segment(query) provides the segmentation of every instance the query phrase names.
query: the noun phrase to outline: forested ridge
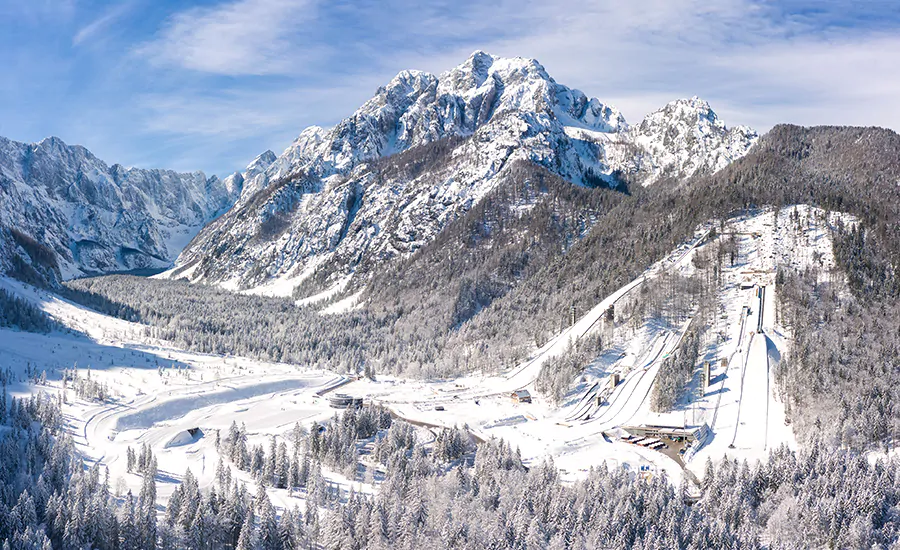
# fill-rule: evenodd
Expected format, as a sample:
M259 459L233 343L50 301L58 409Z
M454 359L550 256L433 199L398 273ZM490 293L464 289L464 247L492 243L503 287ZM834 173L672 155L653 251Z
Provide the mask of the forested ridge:
M798 271L781 267L777 275L779 321L788 328L792 341L790 352L780 363L776 372L776 378L786 397L789 418L794 420L794 431L807 441L823 438L828 444L860 449L871 447L890 449L900 441L900 298L895 265L890 262L886 242L861 227L833 229L835 255L842 272L823 282L816 270Z
M571 309L585 311L686 240L700 223L749 207L805 203L857 215L866 231L877 237L888 265L899 265L900 163L900 139L895 133L881 129L776 126L749 154L715 175L683 181L662 181L647 188L638 186L628 192L575 187L542 169L524 164L510 171L510 177L491 194L408 259L391 264L374 276L363 297L365 308L338 316L321 316L310 310L295 308L289 300L237 296L204 286L114 276L69 282L70 289L91 294L73 297L84 303L151 326L149 333L201 351L235 353L352 370L368 367L379 372L448 376L475 369L494 371L510 367L568 322Z
M529 347L533 332L543 327L559 327L559 320L573 303L584 310L640 274L642 270L688 239L699 224L752 206L807 204L857 215L868 230L880 236L886 260L896 267L900 260L900 136L891 131L872 128L804 128L793 126L777 126L746 156L714 175L678 182L665 180L647 188L633 189L631 195L601 217L583 239L566 254L555 259L535 275L520 282L515 289L449 337L448 349L460 351L462 343L471 340L501 356Z
M0 288L0 327L15 328L30 332L48 333L52 330L63 328L54 321L44 312L29 302L10 293L4 289Z

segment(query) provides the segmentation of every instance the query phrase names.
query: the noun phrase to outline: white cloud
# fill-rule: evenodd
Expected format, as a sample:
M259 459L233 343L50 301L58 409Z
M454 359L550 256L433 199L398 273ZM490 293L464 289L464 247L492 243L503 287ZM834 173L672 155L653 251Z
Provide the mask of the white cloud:
M139 47L137 51L158 65L171 65L198 71L227 75L253 75L282 74L291 71L294 64L303 59L301 52L292 50L290 35L299 25L310 22L314 6L310 0L239 0L208 8L196 8L177 13L169 19L155 40Z
M327 125L346 116L345 106L361 104L381 82L374 80L331 81L328 86L314 87L295 86L286 88L231 90L213 93L202 91L182 91L175 93L156 93L139 95L136 99L136 105L143 113L143 126L146 131L172 136L192 135L200 139L241 140L251 136L265 137L271 134L288 135L291 140L306 126L314 124ZM287 141L280 145L287 146Z
M76 11L76 0L31 0L29 1L14 1L0 2L0 18L12 21L17 21L21 24L42 24L48 21L65 21L71 19Z
M566 0L549 5L541 3L523 4L517 14L534 22L525 33L475 44L493 54L531 56L541 61L554 78L620 108L632 123L674 98L698 95L708 100L729 124L748 124L764 131L776 123L878 125L900 128L900 36L858 29L832 28L810 18L780 18L765 5L747 0L727 0L712 3L698 0L647 0L640 2L597 2L582 0ZM460 61L470 46L452 52L457 61L442 61L448 67ZM502 12L493 14L502 25Z
M247 93L203 94L151 94L140 96L136 99L137 104L148 113L143 124L147 131L179 135L192 134L198 136L225 136L251 133L257 135L277 128L284 122L284 115L277 111L290 105L288 94L283 92L274 94L262 92Z
M776 4L744 0L648 0L629 2L607 0L509 1L435 0L424 5L408 0L312 4L313 0L232 0L217 7L185 10L169 18L154 40L139 49L156 64L191 70L191 74L231 75L236 78L215 81L214 92L187 92L179 85L174 93L155 92L140 98L148 132L216 145L258 135L259 146L247 151L247 161L264 148L280 149L309 124L328 125L349 114L400 69L415 68L439 73L458 64L476 48L498 55L535 57L555 79L620 108L632 124L674 98L698 95L708 100L729 125L748 124L762 131L781 121L805 124L876 124L900 129L900 107L896 100L900 86L900 36L865 28L849 28L823 21L815 10L800 16L778 13Z
M841 40L824 40L808 39L782 42L736 53L728 61L731 66L727 68L735 77L734 85L727 89L741 104L736 115L748 118L750 123L766 128L778 122L789 122L806 125L836 124L841 125L876 125L900 130L900 49L900 37L876 34Z

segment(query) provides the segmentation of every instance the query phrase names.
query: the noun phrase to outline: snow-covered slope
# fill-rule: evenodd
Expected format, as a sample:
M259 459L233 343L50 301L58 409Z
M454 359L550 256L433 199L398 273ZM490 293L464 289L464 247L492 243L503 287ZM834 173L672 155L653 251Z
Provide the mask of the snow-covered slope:
M494 57L478 50L459 66L439 76L419 71L402 71L351 116L329 129L309 127L278 157L268 150L242 172L225 180L244 189L235 208L201 233L182 254L172 275L252 289L272 278L299 280L318 266L332 274L334 279L398 256L407 256L438 234L447 223L479 202L518 161L537 163L577 185L620 185L622 176L645 184L665 175L684 176L717 169L745 153L755 140L755 133L745 128L727 130L705 103L697 99L671 104L632 129L617 109L556 82L535 59Z
M231 206L241 190L240 181L222 181L215 177L208 178L201 172L187 173L108 166L82 146L70 146L53 136L33 145L0 138L0 271L29 269L22 264L33 265L52 279L54 269L35 265L43 259L45 264L57 263L62 279L87 273L162 267L170 265L177 255L202 226Z

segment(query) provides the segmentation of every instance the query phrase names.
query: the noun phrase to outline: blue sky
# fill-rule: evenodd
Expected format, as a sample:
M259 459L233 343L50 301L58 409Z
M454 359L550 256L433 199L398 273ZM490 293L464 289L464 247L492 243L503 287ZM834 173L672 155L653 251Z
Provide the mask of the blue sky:
M443 0L432 2L405 0L240 0L191 2L164 0L0 0L0 135L21 141L36 141L51 134L85 146L106 162L145 167L162 167L224 175L241 168L267 148L279 153L309 124L328 126L349 114L401 69L414 68L438 73L459 64L476 48L498 55L537 58L558 81L620 108L631 124L672 99L697 95L705 98L728 124L746 124L765 131L776 123L878 125L900 130L900 3L893 0L752 1L748 0L558 0L554 2Z

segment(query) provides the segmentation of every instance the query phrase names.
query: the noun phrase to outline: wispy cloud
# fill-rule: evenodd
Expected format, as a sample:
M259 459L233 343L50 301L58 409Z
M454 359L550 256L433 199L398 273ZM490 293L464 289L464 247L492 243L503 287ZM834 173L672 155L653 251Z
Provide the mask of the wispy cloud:
M136 105L147 113L144 122L145 130L171 135L183 135L187 134L225 139L229 136L242 139L250 135L261 136L271 132L278 132L292 125L284 123L287 119L293 122L303 118L309 124L315 124L317 116L330 116L328 105L357 99L362 94L351 85L339 86L335 85L327 88L300 88L264 90L232 90L220 92L193 92L139 95L136 99ZM293 124L292 133L299 133L297 126Z
M290 72L293 64L301 61L304 52L292 50L291 32L311 19L314 6L312 0L238 0L207 8L193 8L176 14L168 20L157 38L139 47L136 51L156 64L173 66L199 71L227 75L263 75Z
M439 0L423 3L410 0L362 0L313 4L314 0L237 0L206 8L185 10L169 18L153 40L141 46L139 53L155 63L208 75L226 75L233 80L209 93L177 91L143 95L138 104L147 113L145 128L149 132L218 142L259 135L260 149L284 147L273 136L295 136L306 124L330 124L352 112L374 89L404 67L440 72L460 63L474 48L500 55L536 57L558 81L580 89L622 109L631 123L674 98L697 95L708 99L729 124L751 124L763 131L780 121L807 123L879 124L900 128L900 109L894 105L900 78L896 31L900 22L848 29L845 24L854 6L842 0L827 8L799 1L763 2L752 0L647 0L628 2L609 0L509 1ZM854 11L857 19L871 18L871 10Z
M266 149L281 151L308 125L330 125L346 114L347 106L360 104L383 82L379 79L354 79L329 82L327 86L305 86L298 84L288 87L234 89L218 91L200 90L182 90L177 92L140 94L135 98L134 107L140 115L139 130L156 136L169 145L176 143L179 157L172 166L187 169L192 166L187 160L195 161L194 166L220 173L244 167L254 157Z
M18 21L22 23L34 23L43 24L49 20L68 20L76 13L76 0L33 0L31 1L22 1L0 2L0 18L10 21Z
M746 0L725 0L713 3L696 0L646 0L642 2L595 2L567 0L552 7L539 3L523 4L519 12L532 18L528 32L483 43L487 50L504 55L523 55L539 59L559 82L578 87L622 109L632 123L670 99L698 94L707 99L732 124L749 124L764 130L783 120L801 123L878 124L900 129L900 107L895 100L900 82L900 56L898 51L900 16L884 17L871 27L845 27L848 18L861 17L849 2L830 2L827 9L794 6L794 11L785 11L784 3L765 3Z
M112 24L131 11L137 4L133 1L119 3L110 8L103 14L80 28L75 34L72 41L73 46L77 46L94 37Z
M900 45L900 36L875 33L863 36L837 38L829 40L807 37L779 42L737 52L722 62L724 73L730 76L727 84L720 87L719 93L724 97L734 97L735 116L764 129L778 122L791 122L806 125L832 124L847 125L873 125L900 129Z
M0 82L0 134L36 140L51 132L90 146L101 157L137 165L173 166L222 173L242 166L262 150L284 148L307 124L329 125L350 114L401 69L413 68L439 73L460 63L476 48L498 55L536 57L556 80L620 108L632 124L673 98L696 95L708 100L728 124L747 124L764 131L777 122L883 125L900 130L900 13L894 0L633 0L490 0L205 0L189 3L178 0L40 0L0 2L0 19L18 22L0 35L0 64L15 76ZM57 37L70 36L75 47L59 52Z

